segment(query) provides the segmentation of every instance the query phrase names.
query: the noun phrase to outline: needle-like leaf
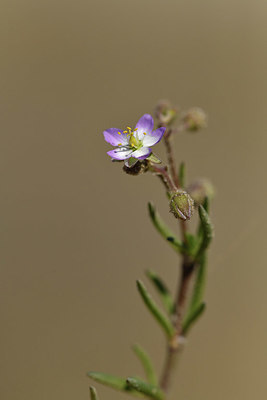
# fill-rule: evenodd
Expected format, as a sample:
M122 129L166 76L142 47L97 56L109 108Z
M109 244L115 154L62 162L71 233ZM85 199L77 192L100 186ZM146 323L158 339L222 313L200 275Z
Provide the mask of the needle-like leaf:
M163 329L168 338L168 339L172 338L175 332L175 330L171 322L162 312L158 307L150 295L142 282L138 280L137 283L137 287L140 294L144 302L151 313L154 317L159 323Z
M159 387L149 384L138 379L129 377L128 379L127 377L127 384L134 389L139 392L150 398L157 400L163 400L164 398L164 394Z
M204 290L205 290L207 262L206 254L204 253L201 257L200 262L198 267L195 281L192 294L189 310L191 311L195 309L203 300Z
M139 359L140 360L145 372L148 382L153 385L157 385L158 383L157 377L154 369L153 365L149 356L143 348L137 344L136 343L133 347L133 350Z
M157 273L151 270L146 270L146 274L153 284L157 290L161 299L162 302L165 307L165 308L170 315L172 315L174 310L174 304L172 296L169 290L163 281L157 274Z
M190 313L188 315L185 319L183 323L182 331L183 335L186 335L191 327L192 327L193 323L201 316L204 311L206 307L205 303L201 303Z
M163 221L157 212L154 206L150 203L148 203L148 205L149 215L153 224L159 233L164 239L168 241L172 248L177 252L183 252L184 248L182 243L173 233Z
M204 252L208 247L213 237L213 227L208 214L204 207L201 204L198 209L200 218L201 228L199 232L199 234L201 238L200 246L197 253L196 258L199 258Z
M205 308L205 304L203 302L204 292L206 280L206 255L204 252L201 257L197 272L196 278L194 284L191 299L188 310L183 323L183 333L186 334L191 326L198 318L201 315Z
M137 394L132 389L127 383L125 378L114 376L112 375L99 372L89 372L87 373L88 377L89 377L97 382L113 388L120 391L124 391L131 392L131 394Z
M89 387L90 392L90 396L91 400L99 400L99 399L96 389L92 386Z

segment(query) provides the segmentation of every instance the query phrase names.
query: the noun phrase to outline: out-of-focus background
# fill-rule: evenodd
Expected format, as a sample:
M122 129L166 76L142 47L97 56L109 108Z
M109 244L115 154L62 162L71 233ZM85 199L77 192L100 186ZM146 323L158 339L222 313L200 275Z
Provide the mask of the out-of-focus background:
M0 291L1 322L0 395L2 400L56 400L88 399L89 380L85 371L98 370L121 375L141 375L142 370L129 347L134 342L141 343L151 354L160 373L164 352L164 338L142 304L135 287L136 278L145 279L143 271L151 267L164 276L173 290L178 270L176 256L154 231L147 216L146 202L152 199L166 220L174 224L168 212L164 191L154 176L131 177L123 173L119 164L112 164L106 153L110 148L103 140L102 132L105 128L133 126L142 114L151 112L158 99L167 98L182 107L201 106L209 113L209 128L197 134L180 135L176 141L177 158L187 163L188 178L208 176L218 190L211 212L216 229L216 239L211 249L207 293L207 312L192 332L173 385L172 398L206 400L246 400L267 398L267 355L266 340L267 326L266 209L267 51L266 1L216 0L114 1L2 0L0 17L1 35L0 111L1 129L1 241L1 268ZM122 399L126 396L97 385L101 399ZM163 156L163 147L159 144L157 153Z

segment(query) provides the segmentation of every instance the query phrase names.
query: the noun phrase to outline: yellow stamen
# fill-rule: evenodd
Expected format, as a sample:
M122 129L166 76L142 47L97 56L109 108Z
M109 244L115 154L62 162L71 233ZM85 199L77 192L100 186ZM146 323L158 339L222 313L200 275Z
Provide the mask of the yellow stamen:
M129 127L126 128L131 131L131 128Z
M139 128L135 128L134 131L137 131L138 129Z
M121 132L118 132L119 135L121 135Z
M125 130L124 129L123 133L127 133L129 131Z
M144 135L148 134L144 132L143 132Z
M123 143L118 143L118 146L121 146L122 144Z

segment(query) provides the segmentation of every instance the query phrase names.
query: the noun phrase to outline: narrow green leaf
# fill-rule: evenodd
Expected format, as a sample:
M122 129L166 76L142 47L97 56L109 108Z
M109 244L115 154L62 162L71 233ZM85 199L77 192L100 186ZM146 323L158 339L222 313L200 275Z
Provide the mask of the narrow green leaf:
M203 207L207 213L208 215L209 213L210 205L210 201L209 197L206 196L203 203ZM201 220L200 220L198 228L198 237L201 238L202 238L203 231L202 224Z
M149 384L138 379L133 378L129 377L128 379L127 377L127 384L134 389L139 392L150 398L152 398L156 400L163 400L164 398L164 394L159 387Z
M99 399L96 389L92 386L89 387L90 391L90 396L91 400L99 400Z
M172 315L175 307L172 297L172 296L169 290L161 278L155 272L151 270L146 270L146 274L148 277L152 282L156 288L160 296L162 302L166 309L168 313Z
M97 382L113 388L114 389L122 391L127 391L131 390L131 389L127 383L125 378L123 378L103 373L97 372L88 372L88 377L89 377Z
M192 327L193 323L197 321L197 319L201 316L204 311L206 307L205 303L201 303L193 310L188 315L184 320L182 329L183 335L186 335L191 327Z
M205 286L206 280L207 260L206 254L202 254L197 271L196 277L194 285L190 304L189 311L190 312L196 308L203 301Z
M201 257L197 271L197 273L193 288L192 295L188 310L183 323L183 330L185 334L191 325L202 313L204 311L205 305L203 302L204 293L206 278L206 265L207 267L206 258L205 252Z
M196 236L188 232L185 233L186 237L186 253L191 256L194 257L198 251L200 244L200 238L197 234Z
M136 344L133 346L133 350L141 362L141 363L143 366L148 382L153 385L157 385L158 383L157 377L154 369L153 365L149 356L144 349L140 346Z
M208 196L206 196L203 203L203 207L208 214L209 214L210 202L210 200Z
M199 233L201 240L200 246L198 251L197 258L207 249L213 237L213 227L208 214L202 205L200 205L198 209L201 225L201 230Z
M184 248L182 243L165 224L160 217L155 208L151 203L148 203L148 206L149 214L153 224L161 236L170 243L171 247L177 252L183 252Z
M138 280L137 283L137 287L140 294L144 302L151 313L154 317L159 323L163 329L165 333L169 339L173 337L175 330L171 322L161 311L153 300L142 282Z
M185 179L185 164L186 163L182 162L179 167L178 175L179 181L180 186L183 188L184 188L186 184Z
M172 247L177 251L182 254L186 253L185 252L185 248L182 242L179 240L174 236L169 236L166 238L168 242L172 245L173 245Z

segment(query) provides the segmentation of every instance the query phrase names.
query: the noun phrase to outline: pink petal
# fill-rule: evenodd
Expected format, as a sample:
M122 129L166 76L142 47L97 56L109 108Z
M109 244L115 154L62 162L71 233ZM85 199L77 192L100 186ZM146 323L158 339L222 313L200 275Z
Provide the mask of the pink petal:
M131 149L120 147L117 148L106 153L114 159L119 160L123 160L127 159L132 156L133 150Z
M118 146L118 144L126 145L128 142L126 134L116 128L112 128L105 130L103 133L105 140L109 143L114 146Z
M157 129L150 134L145 135L143 139L143 145L146 146L152 146L159 142L162 138L164 134L166 128L162 127Z
M138 133L143 134L144 132L147 133L152 133L154 122L152 116L148 114L144 114L139 120L136 125L137 130L138 128Z

